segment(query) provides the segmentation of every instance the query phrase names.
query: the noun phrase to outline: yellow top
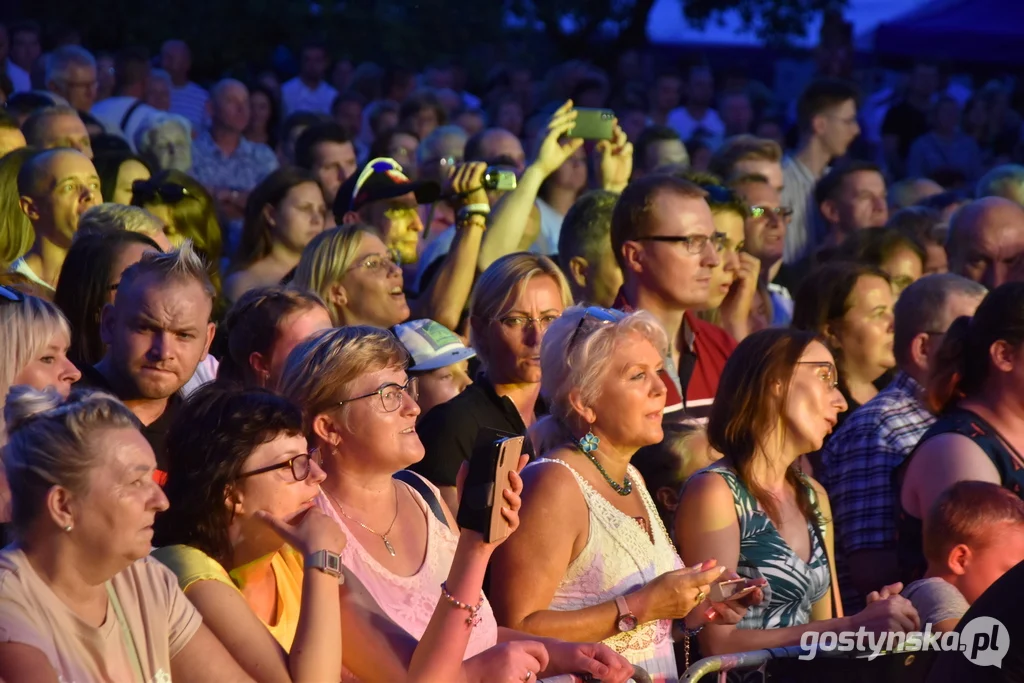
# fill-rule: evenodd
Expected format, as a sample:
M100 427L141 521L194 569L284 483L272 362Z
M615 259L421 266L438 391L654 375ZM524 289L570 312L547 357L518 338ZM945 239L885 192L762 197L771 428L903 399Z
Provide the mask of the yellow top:
M300 611L304 561L301 554L289 546L284 546L273 554L271 565L275 577L278 599L275 623L263 622L285 651L289 652L295 636ZM241 591L247 583L247 567L264 562L263 558L228 572L215 560L197 548L185 545L174 545L155 549L150 554L173 571L177 578L181 589L187 593L189 586L198 581L209 580L217 581Z

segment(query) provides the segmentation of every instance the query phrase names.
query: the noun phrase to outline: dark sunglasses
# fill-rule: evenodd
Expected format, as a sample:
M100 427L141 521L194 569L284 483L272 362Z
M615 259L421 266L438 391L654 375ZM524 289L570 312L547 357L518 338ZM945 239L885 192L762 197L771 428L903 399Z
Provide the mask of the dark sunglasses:
M25 295L16 289L4 286L0 286L0 304L7 303L18 303L25 300Z
M614 309L608 309L596 306L591 306L586 308L568 344L567 351L572 350L583 327L588 321L595 322L601 325L608 324L613 324L622 320L626 314L621 311Z
M174 183L156 183L145 180L138 180L133 183L132 188L133 199L137 199L144 202L151 200L157 197L166 204L174 204L185 198L194 196L185 187Z

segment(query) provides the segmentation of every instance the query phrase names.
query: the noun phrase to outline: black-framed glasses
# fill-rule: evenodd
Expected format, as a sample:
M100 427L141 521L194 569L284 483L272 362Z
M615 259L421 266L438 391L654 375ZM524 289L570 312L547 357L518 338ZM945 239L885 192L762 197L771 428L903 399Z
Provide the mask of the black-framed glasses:
M337 402L339 407L355 401L376 396L380 397L381 404L385 412L393 412L399 409L403 402L403 393L408 394L414 401L418 399L418 377L409 377L404 385L393 383L385 384L373 392Z
M18 303L25 300L25 295L16 289L5 286L0 286L0 304L5 303Z
M186 198L193 196L186 187L175 183L155 183L149 180L137 180L132 185L132 192L133 198L143 202L149 201L157 197L165 203L174 204Z
M709 235L704 235L698 234L694 235L680 236L657 235L638 238L638 241L650 241L672 243L681 243L685 245L689 254L696 255L703 253L709 241L716 252L720 252L724 249L727 239L727 234L717 231Z
M261 474L281 469L290 468L295 481L302 481L308 478L312 468L311 462L315 461L318 465L322 465L322 456L318 448L314 448L305 453L296 455L286 461L247 472L238 475L238 479L242 479Z
M595 322L602 325L607 324L613 324L619 322L625 317L625 313L616 309L608 309L596 306L591 306L586 308L570 339L567 348L567 352L573 348L584 325L588 321Z
M838 387L839 381L838 371L832 362L822 361L798 361L797 364L813 366L821 369L825 369L826 373L821 376L822 381L826 383L830 390L834 390Z
M749 217L754 218L769 217L773 216L778 219L783 220L790 218L794 213L792 208L783 206L775 207L768 207L755 205L749 207Z

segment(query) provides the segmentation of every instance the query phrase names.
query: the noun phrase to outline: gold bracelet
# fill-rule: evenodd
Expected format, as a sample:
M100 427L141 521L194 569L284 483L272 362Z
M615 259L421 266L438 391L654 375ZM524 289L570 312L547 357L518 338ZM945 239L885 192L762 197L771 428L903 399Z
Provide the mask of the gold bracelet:
M479 613L482 608L484 600L484 595L482 591L480 600L475 606L464 603L458 600L449 593L445 581L441 585L442 597L450 604L457 608L466 610L471 614L466 620L466 624L472 628L480 623Z

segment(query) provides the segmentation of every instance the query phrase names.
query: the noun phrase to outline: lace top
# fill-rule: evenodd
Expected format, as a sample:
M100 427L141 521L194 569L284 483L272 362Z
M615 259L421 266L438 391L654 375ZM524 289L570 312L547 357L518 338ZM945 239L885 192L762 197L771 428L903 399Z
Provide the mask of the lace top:
M358 578L380 608L392 621L418 640L421 638L440 598L440 584L447 579L459 537L438 521L420 495L405 483L396 480L397 485L407 488L421 509L428 525L427 546L424 561L416 573L408 577L396 575L378 563L361 545L349 527L346 519L339 515L325 494L321 493L316 499L317 506L341 526L349 540L341 554L342 562L346 570ZM495 645L497 641L497 625L491 608L486 599L479 613L481 621L473 630L464 657L469 658ZM360 680L344 669L342 679L344 683L356 683ZM434 486L428 484L439 500L441 495Z
M558 459L536 461L556 463L568 469L576 479L589 510L589 530L586 544L580 553L569 565L557 588L549 609L566 611L577 610L604 603L637 590L665 572L684 568L645 486L639 485L633 488L641 497L653 528L651 537L634 519L616 508L567 463ZM678 674L671 636L671 620L661 620L642 624L632 631L616 635L603 642L634 664L644 668L655 682L676 681ZM633 481L640 482L641 478L636 469L629 465L628 474Z

